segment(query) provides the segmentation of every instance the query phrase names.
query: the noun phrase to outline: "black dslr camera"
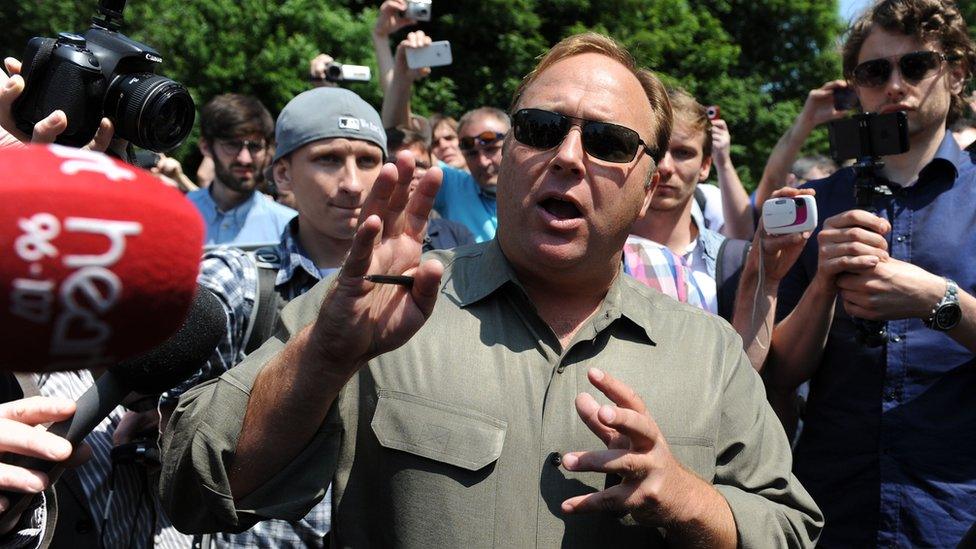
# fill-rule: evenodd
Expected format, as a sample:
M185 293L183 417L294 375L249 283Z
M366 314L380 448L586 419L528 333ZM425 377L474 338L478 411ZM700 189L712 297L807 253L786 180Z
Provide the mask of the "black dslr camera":
M57 143L77 147L85 145L93 138L102 117L108 117L115 126L115 135L139 147L159 152L171 150L180 144L191 131L195 116L195 105L185 86L155 73L155 69L164 60L153 48L130 39L119 31L126 0L100 0L97 15L93 18L91 28L82 35L61 32L57 39L36 37L29 41L24 57L22 74L26 82L25 90L14 104L13 113L19 129L30 136L35 124L57 109L65 111L69 126L57 139Z

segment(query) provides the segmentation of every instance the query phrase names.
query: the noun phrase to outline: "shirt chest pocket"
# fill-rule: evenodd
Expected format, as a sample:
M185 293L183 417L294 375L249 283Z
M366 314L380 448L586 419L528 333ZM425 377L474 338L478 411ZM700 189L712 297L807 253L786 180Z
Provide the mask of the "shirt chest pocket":
M502 452L507 425L503 420L448 404L394 391L380 390L371 426L381 449L376 463L381 470L375 479L385 483L377 493L394 516L395 539L405 546L447 543L452 546L491 546L494 529L496 483L494 476L495 464Z

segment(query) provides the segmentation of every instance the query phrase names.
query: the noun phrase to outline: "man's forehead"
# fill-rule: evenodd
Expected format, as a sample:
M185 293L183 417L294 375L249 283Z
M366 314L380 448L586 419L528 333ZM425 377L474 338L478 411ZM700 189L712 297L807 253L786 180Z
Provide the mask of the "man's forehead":
M589 52L561 59L541 72L523 91L520 107L549 107L586 97L587 108L597 115L604 114L609 115L619 110L622 102L626 102L632 107L639 105L650 110L643 87L635 75L621 63L603 54ZM532 102L531 106L526 101Z
M938 41L925 42L916 37L886 30L880 27L874 27L862 44L858 56L859 61L902 54L922 50L942 51Z
M358 153L371 152L375 152L378 154L382 154L381 148L376 144L370 141L344 138L326 138L317 140L305 145L306 150L317 152L325 150L336 151L342 150L353 151Z

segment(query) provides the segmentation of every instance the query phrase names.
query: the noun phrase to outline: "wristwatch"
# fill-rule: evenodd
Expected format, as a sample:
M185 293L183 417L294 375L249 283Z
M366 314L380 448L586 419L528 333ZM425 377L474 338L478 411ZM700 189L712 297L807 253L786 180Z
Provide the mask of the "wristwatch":
M929 328L940 331L948 331L956 327L960 323L962 313L958 297L958 287L956 283L950 279L945 278L946 284L946 291L941 301L934 306L931 314L927 319L923 319L924 324Z

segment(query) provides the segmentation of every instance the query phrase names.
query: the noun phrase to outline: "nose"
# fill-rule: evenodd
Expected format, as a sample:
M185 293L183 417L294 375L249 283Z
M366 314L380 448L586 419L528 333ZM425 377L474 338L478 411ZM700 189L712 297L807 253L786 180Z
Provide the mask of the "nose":
M364 191L362 174L361 174L354 155L349 155L346 160L345 164L340 175L339 186L339 191L347 194L356 195L360 194Z
M660 175L661 182L669 179L674 172L675 168L674 160L670 152L671 151L666 151L663 157L657 167L657 171Z
M253 162L254 158L247 146L242 146L238 154L236 159L238 163L243 164L249 164Z
M552 164L554 171L567 171L578 177L584 172L582 138L582 134L579 126L573 126L564 138L557 150Z
M885 90L886 96L890 99L899 99L905 95L905 81L898 65L894 64L890 75L887 82L885 84Z

